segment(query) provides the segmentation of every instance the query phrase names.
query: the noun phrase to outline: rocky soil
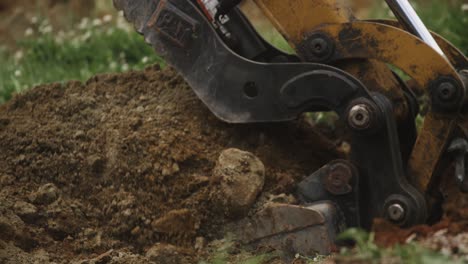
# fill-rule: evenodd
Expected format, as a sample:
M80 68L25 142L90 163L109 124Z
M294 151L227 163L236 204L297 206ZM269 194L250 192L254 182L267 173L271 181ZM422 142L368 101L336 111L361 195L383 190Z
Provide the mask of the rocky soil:
M280 124L244 125L230 125L217 120L198 99L182 79L172 70L154 66L144 71L95 76L85 83L75 82L39 86L20 95L0 107L0 263L195 263L209 257L227 233L235 233L238 221L257 212L271 201L295 204L294 187L297 182L332 159L344 156L336 147L342 142L325 141L304 121ZM378 220L375 225L377 243L384 246L411 241L421 241L426 246L449 254L468 255L468 221L467 196L450 187L454 185L449 182L445 186L447 200L444 220L432 227L422 226L403 231Z
M171 263L194 262L205 257L207 244L225 235L227 224L252 213L264 202L291 191L295 181L312 172L335 155L333 151L326 151L327 145L310 139L308 127L303 123L234 126L218 121L201 103L182 79L170 69L162 70L155 66L142 72L96 76L85 83L73 82L40 86L16 97L7 104L0 106L0 263L70 263L135 263L156 262ZM241 173L244 177L234 178Z

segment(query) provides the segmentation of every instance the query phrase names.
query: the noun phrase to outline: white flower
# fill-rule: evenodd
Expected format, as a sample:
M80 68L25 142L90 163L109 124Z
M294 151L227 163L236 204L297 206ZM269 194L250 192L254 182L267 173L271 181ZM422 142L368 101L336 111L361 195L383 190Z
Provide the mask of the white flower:
M107 23L112 21L112 15L108 14L109 15L105 15L102 19L103 22Z
M89 19L90 18L85 17L84 18L83 17L78 25L78 29L83 30L87 28L88 27Z
M99 19L97 18L92 21L92 25L96 27L102 25L102 21Z
M40 28L40 32L44 34L47 34L52 32L53 28L51 25L47 25L45 26Z
M80 40L83 42L85 42L91 38L92 34L90 31L88 31L83 35L81 36Z
M468 11L468 4L462 4L461 9L461 10L465 12L466 11Z
M129 69L129 65L125 63L125 65L124 63L121 67L122 71L128 71Z
M147 62L148 64L149 58L146 56L142 58L142 63L146 64Z
M14 59L17 61L21 60L23 58L24 54L22 50L18 50L14 55Z
M110 65L109 65L112 70L113 70L117 69L117 65L118 66L116 62L111 62Z
M38 17L37 16L33 16L31 19L31 23L33 24L37 24L38 22Z
M14 73L14 74L16 77L20 77L22 74L23 73L19 70L16 70Z
M25 31L24 35L27 37L31 36L32 34L33 36L34 30L31 28L27 28Z

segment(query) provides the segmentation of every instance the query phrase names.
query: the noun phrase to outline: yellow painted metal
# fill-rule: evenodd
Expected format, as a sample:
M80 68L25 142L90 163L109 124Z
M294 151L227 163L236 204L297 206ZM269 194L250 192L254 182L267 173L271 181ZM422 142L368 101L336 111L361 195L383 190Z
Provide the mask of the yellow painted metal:
M424 123L420 133L419 134L408 164L408 173L410 180L419 191L429 194L431 186L432 181L438 181L434 174L438 172L438 167L442 156L444 155L448 143L457 126L457 116L453 116L439 115L433 112L429 112L425 117Z
M282 0L253 0L293 48L295 48L300 57L301 53L297 48L316 28L325 24L347 23L355 20L350 8L344 7L342 2L335 0L296 0L292 1ZM398 119L406 117L408 111L408 107L401 89L400 84L386 64L370 59L358 59L358 60L342 62L334 65L353 75L362 82L369 90L381 92L393 101L396 107L394 108L395 114Z
M394 65L412 77L414 81L418 84L415 88L419 89L420 94L428 94L430 85L439 77L452 77L463 88L463 83L460 78L457 71L450 62L441 56L432 48L418 38L398 28L381 24L369 22L356 21L348 24L333 24L321 26L318 30L327 34L332 38L337 40L336 47L338 56L334 58L338 60L362 58L374 59ZM423 126L415 145L408 164L408 174L411 180L420 191L424 193L428 192L438 167L441 158L445 151L447 142L450 138L457 124L457 115L438 114L430 111L426 116Z
M254 1L280 32L293 46L301 42L306 34L319 25L326 23L343 23L352 21L354 19L350 9L345 8L335 0L296 0L292 1L282 0L254 0Z
M468 58L456 47L454 45L438 34L434 32L431 32L436 41L443 51L447 58L453 66L454 68L459 69L464 69L468 68ZM394 20L388 20L380 19L378 20L371 20L367 21L386 25L396 27L402 29L401 25L398 21Z
M387 24L356 21L349 10L340 6L337 0L297 0L293 1L277 0L254 0L260 8L292 46L297 48L312 32L325 32L335 43L337 50L333 64L352 74L362 81L370 90L379 91L391 99L394 103L396 116L406 116L407 110L400 87L385 63L391 64L399 68L412 77L417 84L421 93L427 93L432 81L441 76L450 76L463 85L455 69L451 64L462 67L466 64L466 58L455 48L442 38L436 35L437 40L447 54L448 61L419 39L405 31L397 28L397 24ZM429 112L417 141L409 162L409 173L415 185L421 192L426 193L447 143L457 123L456 117Z
M429 87L432 81L441 76L449 76L458 82L460 86L464 86L455 68L444 58L420 39L405 31L394 27L376 23L360 21L356 21L352 23L324 25L315 30L328 34L332 39L337 40L336 45L336 53L339 54L334 59L338 60L347 59L374 59L391 64L402 70L414 79L421 89L425 89Z

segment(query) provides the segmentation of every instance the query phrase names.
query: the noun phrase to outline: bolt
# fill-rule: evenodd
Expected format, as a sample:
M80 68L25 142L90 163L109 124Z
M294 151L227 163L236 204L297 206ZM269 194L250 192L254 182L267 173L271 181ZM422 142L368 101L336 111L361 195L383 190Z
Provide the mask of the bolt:
M438 97L441 101L447 102L452 100L456 98L457 92L457 88L450 82L444 82L440 84L437 89Z
M326 176L324 180L325 189L329 192L334 195L342 195L350 193L352 190L350 183L352 179L353 175L353 171L351 167L347 163L339 162L331 165L329 173Z
M405 216L406 213L404 208L403 207L403 206L398 203L393 203L395 204L391 204L388 208L387 211L389 219L394 222L399 222L403 220Z
M371 121L371 113L368 106L365 104L357 104L350 109L348 115L348 122L352 128L359 129L365 129L369 128Z
M328 45L326 40L320 37L317 37L310 42L311 49L313 54L317 56L317 57L321 57L327 54L328 50Z

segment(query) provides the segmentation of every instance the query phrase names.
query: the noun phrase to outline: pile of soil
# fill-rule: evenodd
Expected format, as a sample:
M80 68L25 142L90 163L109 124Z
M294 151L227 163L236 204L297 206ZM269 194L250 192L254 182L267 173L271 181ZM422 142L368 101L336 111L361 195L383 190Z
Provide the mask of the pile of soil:
M265 169L265 184L257 202L247 214L252 214L270 199L289 199L296 182L338 156L334 145L321 141L306 122L253 125L230 125L217 120L200 101L183 80L172 70L155 66L139 72L95 76L85 83L73 82L40 86L16 97L0 108L0 263L195 263L210 256L210 242L224 237L246 213L228 216L219 195L220 182L214 173L220 153L229 148L235 148L253 153L263 162ZM454 189L447 191L446 216L442 222L432 227L424 226L401 230L378 220L375 226L377 243L387 246L430 237L425 243L429 247L455 254L468 255L468 247L459 246L468 243L468 230L467 196Z
M212 174L220 153L225 149L232 147L251 152L261 159L266 168L265 183L262 197L291 192L295 181L314 171L334 156L328 152L323 152L309 136L308 128L302 123L251 125L230 125L217 120L198 99L182 79L172 70L155 66L140 72L133 72L117 75L102 75L94 77L85 83L73 82L40 86L16 97L0 108L0 263L54 262L59 263L144 263L168 252L183 258L185 264L203 257L203 244L223 236L225 224L241 216L227 217L212 196L219 186Z

